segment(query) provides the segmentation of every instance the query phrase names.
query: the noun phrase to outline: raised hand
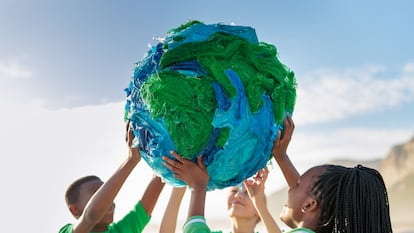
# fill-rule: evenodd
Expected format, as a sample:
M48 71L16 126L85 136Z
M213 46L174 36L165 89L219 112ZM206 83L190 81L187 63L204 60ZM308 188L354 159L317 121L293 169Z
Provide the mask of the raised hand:
M174 151L171 151L171 155L177 160L174 160L166 156L163 156L164 163L167 168L173 172L175 178L181 180L187 184L187 185L193 189L205 189L207 185L209 180L209 176L206 168L202 161L202 156L197 157L197 164L180 156L179 154Z
M267 179L269 172L268 168L266 167L264 168L259 170L253 178L245 180L244 185L249 195L249 196L253 201L254 202L256 197L257 198L261 198L265 199L264 188L265 190L265 183Z
M292 137L294 130L295 126L293 121L289 113L287 113L286 116L283 121L284 123L284 128L283 135L281 135L281 131L278 132L278 134L277 138L274 142L273 144L272 153L273 157L277 160L281 157L287 156L287 149Z
M128 146L129 152L129 159L134 160L137 162L139 162L141 158L139 151L140 150L136 147L132 147L134 139L135 138L133 130L130 125L130 124L129 120L126 125L126 132L125 139Z

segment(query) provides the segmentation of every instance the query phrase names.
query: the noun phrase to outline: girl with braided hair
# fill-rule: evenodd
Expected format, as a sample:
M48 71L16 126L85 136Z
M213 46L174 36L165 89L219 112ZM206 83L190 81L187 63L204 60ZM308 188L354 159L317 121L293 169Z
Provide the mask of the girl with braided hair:
M287 202L280 215L281 220L292 229L284 233L391 233L392 231L386 187L380 173L376 170L359 165L353 169L337 165L321 165L310 168L301 177L291 162L286 152L294 130L294 124L288 113L284 120L284 130L283 135L279 132L278 137L273 143L272 154L280 167L289 187ZM207 170L200 158L197 164L187 161L177 154L173 153L177 161L165 157L168 168L173 171L177 178L181 179L191 187L191 197L187 220L183 227L183 233L212 233L205 222L204 211L206 189L209 178ZM280 229L274 221L268 221L270 227L268 233L281 233ZM251 186L245 182L244 184L250 197L254 197L254 185L264 185L263 181ZM264 210L256 207L259 215L266 214ZM258 190L262 193L264 189L260 188Z
M392 232L391 222L389 212L389 205L386 188L381 174L376 170L359 165L353 168L345 167L331 164L312 167L301 176L291 162L286 152L294 130L294 123L288 114L284 121L285 130L283 136L278 136L274 143L272 154L280 167L289 187L287 203L281 212L280 217L283 222L293 229L291 232L343 233L388 233Z

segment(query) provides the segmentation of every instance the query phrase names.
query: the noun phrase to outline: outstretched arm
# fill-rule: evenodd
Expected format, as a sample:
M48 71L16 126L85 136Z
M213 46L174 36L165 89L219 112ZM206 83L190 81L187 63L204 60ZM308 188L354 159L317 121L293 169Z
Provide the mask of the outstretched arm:
M141 200L142 205L145 210L150 217L152 213L152 212L159 197L161 192L165 185L162 181L160 177L153 175L152 179L145 190Z
M180 155L173 151L170 153L178 160L176 161L165 156L163 158L168 169L169 169L174 173L174 177L181 180L187 184L191 189L191 198L189 211L188 216L189 217L197 215L204 216L204 208L206 192L206 189L209 179L208 173L206 168L202 161L202 156L198 157L197 164L189 160L182 158Z
M265 192L264 191L265 187L265 183L267 179L269 171L267 167L265 167L257 172L255 176L254 176L252 180L245 180L244 185L259 215L265 226L268 233L281 233L280 229L267 207L266 202Z
M159 231L159 233L175 233L177 221L178 214L181 202L186 190L186 187L173 187L170 198L164 213L161 223Z
M282 136L279 130L277 138L274 142L272 150L272 154L279 166L287 182L289 187L295 185L300 176L298 172L295 167L290 160L287 154L287 149L293 134L295 126L291 116L287 113L284 119L284 131Z
M113 203L114 200L120 189L131 172L134 168L139 162L141 157L137 148L133 148L131 147L134 136L132 130L127 123L127 129L126 138L129 149L129 154L127 159L115 172L97 191L91 198L88 202L78 222L73 225L73 233L89 233L93 228L102 218Z
M208 173L206 168L202 161L202 155L198 159L197 164L189 160L184 159L179 155L172 151L171 154L178 160L176 161L165 156L163 158L165 162L165 166L174 173L174 177L183 181L191 188L191 195L190 204L188 212L188 218L183 228L183 233L209 233L210 230L206 224L204 218L205 202L206 194L206 190L209 179ZM192 218L197 218L197 221L192 222Z

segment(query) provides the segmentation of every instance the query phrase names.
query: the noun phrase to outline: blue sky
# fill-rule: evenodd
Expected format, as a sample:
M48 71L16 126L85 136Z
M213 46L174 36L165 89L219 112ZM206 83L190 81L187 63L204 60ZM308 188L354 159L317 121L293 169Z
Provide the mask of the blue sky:
M277 46L280 60L295 72L298 84L298 96L294 116L297 127L290 149L292 159L302 171L312 164L335 158L375 159L384 157L392 146L406 141L414 136L414 47L413 13L414 2L410 1L230 1L95 1L0 0L0 107L2 111L0 118L1 161L0 166L2 182L8 191L1 194L8 217L3 229L7 232L21 232L14 227L21 222L23 211L26 224L45 232L56 232L60 226L73 220L64 206L63 194L67 184L77 177L92 173L107 178L121 162L127 152L123 141L123 103L125 96L123 90L127 85L132 74L133 64L144 56L149 44L155 44L154 37L164 37L167 31L191 19L196 19L209 23L231 23L254 27L260 40ZM131 201L139 198L147 182L149 170L143 161L139 166L119 199L119 214L128 209ZM225 208L212 205L207 210L207 215L216 216L218 209L223 208L221 217L225 218ZM274 187L280 187L285 183L273 178ZM158 216L162 209L156 209L153 215ZM278 170L274 168L274 177L279 177ZM167 196L163 196L161 202L166 200Z

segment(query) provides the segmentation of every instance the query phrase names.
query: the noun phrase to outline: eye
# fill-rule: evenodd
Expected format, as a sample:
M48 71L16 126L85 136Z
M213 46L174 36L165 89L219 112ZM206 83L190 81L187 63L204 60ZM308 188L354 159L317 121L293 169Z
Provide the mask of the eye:
M238 189L232 189L231 188L230 193L234 194L238 192Z

